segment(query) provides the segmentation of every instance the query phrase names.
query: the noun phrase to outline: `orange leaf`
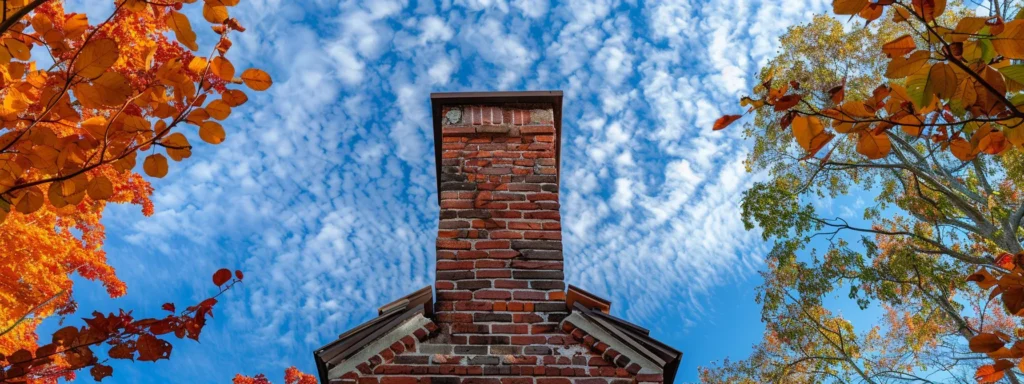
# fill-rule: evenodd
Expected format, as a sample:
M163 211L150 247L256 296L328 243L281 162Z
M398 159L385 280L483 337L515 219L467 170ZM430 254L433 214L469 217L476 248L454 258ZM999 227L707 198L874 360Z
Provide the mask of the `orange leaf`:
M228 59L218 56L213 58L210 66L213 73L226 81L230 81L234 77L235 73L235 69L232 63Z
M824 132L824 127L820 119L814 116L795 116L791 124L793 134L798 144L806 151L813 155L832 139L833 134Z
M914 41L913 37L908 34L895 39L883 45L882 50L889 58L903 56L912 51L916 48L916 44Z
M172 10L167 16L166 21L167 25L173 30L178 41L193 51L199 50L196 41L196 36L187 17L180 13Z
M886 156L891 149L891 143L889 137L884 133L880 134L876 134L869 132L862 132L859 137L856 150L863 155L873 160L879 159Z
M989 353L994 352L1005 346L1005 342L996 335L989 333L980 333L969 340L969 347L971 351L979 353Z
M951 65L940 62L933 65L930 70L928 80L931 84L932 90L940 99L950 99L957 91L959 83L956 73Z
M833 11L838 15L853 15L857 14L865 7L869 4L869 0L833 0Z
M713 127L713 130L720 130L725 128L735 121L741 118L743 115L725 115L716 120Z
M912 3L914 11L928 22L932 21L943 13L946 6L946 0L913 0Z
M168 163L166 158L161 154L154 154L149 156L144 160L143 167L146 174L152 177L159 178L163 178L168 172Z
M977 155L972 146L967 140L958 137L951 140L949 146L951 153L957 158L963 161L969 161L974 159Z
M975 378L978 383L995 383L1002 379L1005 375L1003 371L996 371L994 365L985 365L978 368L975 374Z
M263 91L269 88L272 84L272 80L268 73L261 70L253 68L251 68L244 71L241 75L241 77L245 84L247 86L251 89L258 91Z
M111 39L98 39L90 42L83 47L74 62L72 70L75 74L89 79L97 77L102 74L118 60L119 54L119 50L115 41Z

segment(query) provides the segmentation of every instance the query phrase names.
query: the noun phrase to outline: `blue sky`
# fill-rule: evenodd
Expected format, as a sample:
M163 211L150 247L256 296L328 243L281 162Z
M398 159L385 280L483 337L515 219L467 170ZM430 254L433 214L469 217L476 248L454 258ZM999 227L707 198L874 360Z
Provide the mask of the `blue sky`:
M160 303L173 300L181 306L214 293L209 277L220 266L245 270L246 282L222 299L199 344L176 341L171 361L115 364L114 383L153 382L227 383L235 373L264 373L279 382L287 365L313 372L312 350L374 315L378 306L432 282L437 210L428 93L442 91L559 89L565 91L561 193L567 281L613 300L613 313L650 328L658 338L685 352L678 382L696 380L696 367L727 357L743 358L763 331L754 297L762 256L769 250L757 231L745 231L740 220L740 194L762 175L746 174L742 162L749 148L737 129L713 132L709 128L718 115L738 112L737 99L753 85L752 76L776 50L778 37L788 27L827 10L827 1L673 0L649 2L598 0L558 2L545 0L341 1L245 0L232 12L249 30L237 36L229 58L240 68L256 66L271 72L276 84L267 92L255 94L226 121L227 141L219 146L198 145L192 158L172 166L169 177L154 181L156 214L146 219L135 206L110 206L106 218L109 260L130 289L124 298L109 300L98 283L79 281L75 293L83 310L133 308L137 316L161 316ZM100 15L110 4L76 0L68 8ZM199 45L210 48L214 37L203 34Z

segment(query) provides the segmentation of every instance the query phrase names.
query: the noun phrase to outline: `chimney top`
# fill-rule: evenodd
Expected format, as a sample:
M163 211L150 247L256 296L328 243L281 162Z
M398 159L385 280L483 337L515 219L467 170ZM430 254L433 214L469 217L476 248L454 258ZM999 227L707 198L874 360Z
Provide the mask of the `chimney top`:
M561 90L549 90L547 91L504 91L482 92L443 92L431 93L432 114L435 156L435 169L438 191L438 201L440 202L442 154L442 123L443 119L442 112L443 106L454 105L488 105L513 103L522 104L548 104L552 105L555 130L555 137L557 141L554 148L558 174L555 176L560 176L560 153L562 102L563 94Z

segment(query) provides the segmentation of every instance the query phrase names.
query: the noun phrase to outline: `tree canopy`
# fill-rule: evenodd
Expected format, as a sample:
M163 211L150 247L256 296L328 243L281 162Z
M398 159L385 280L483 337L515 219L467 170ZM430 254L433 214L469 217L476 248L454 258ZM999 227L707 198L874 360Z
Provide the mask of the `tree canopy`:
M762 83L740 102L754 118L743 129L755 144L748 158L748 169L769 175L744 194L742 214L748 229L757 228L775 245L766 258L765 281L757 293L767 331L749 358L701 370L704 382L993 382L1003 379L1019 383L1024 331L1019 316L1024 315L1024 276L1021 240L1024 199L1021 193L1024 134L1024 64L1024 23L1014 2L985 2L981 6L941 0L883 1L835 0L832 16L819 16L807 25L793 27L781 38L781 51L761 72ZM858 327L835 309L836 297L845 296L860 307L881 310L882 317L868 327ZM852 214L826 215L814 202L859 197L872 200ZM742 115L724 115L713 128L722 130Z

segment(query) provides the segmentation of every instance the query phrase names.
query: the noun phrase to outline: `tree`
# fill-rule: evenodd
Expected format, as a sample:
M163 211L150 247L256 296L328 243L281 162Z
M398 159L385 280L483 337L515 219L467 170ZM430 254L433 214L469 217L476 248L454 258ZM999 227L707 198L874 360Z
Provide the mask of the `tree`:
M292 366L285 370L285 384L317 384L317 380L315 376L301 372L296 367ZM232 384L271 384L264 374L259 374L255 376L245 376L240 374L236 374L232 381Z
M180 339L185 337L197 341L217 302L216 298L241 281L243 277L243 272L220 269L213 276L213 282L220 289L217 294L177 314L174 303L164 303L161 308L171 313L162 319L151 318L135 320L130 311L106 314L94 311L92 317L83 319L86 325L81 327L67 326L55 332L52 337L52 342L36 348L23 348L7 355L0 354L0 383L39 382L57 382L58 377L73 381L76 371L86 368L95 380L99 381L113 374L113 367L105 364L110 358L136 361L154 361L170 358L173 346L160 336L171 334ZM108 358L100 358L94 348L105 347Z
M247 69L239 73L225 56L231 47L229 35L245 31L238 21L229 17L228 8L237 5L239 0L116 0L114 12L91 24L88 15L65 11L61 0L4 0L0 28L0 242L0 328L5 330L0 340L0 356L38 348L35 327L44 318L54 314L66 315L75 311L71 274L102 282L111 298L123 295L127 289L108 264L102 247L105 235L100 219L107 202L138 204L146 216L153 212L152 187L137 171L137 159L142 157L142 171L151 177L165 177L169 168L167 158L178 162L191 156L192 145L183 133L194 128L202 140L215 145L225 140L225 131L219 122L248 100L246 94L232 85L243 84L256 91L266 90L273 81L260 69ZM184 6L202 6L202 15L219 39L208 55L198 55L197 35L190 20L181 12Z
M760 227L766 240L775 240L758 294L767 333L748 359L700 371L705 382L924 382L1020 380L1017 363L1024 354L1024 344L1012 344L1024 335L1021 323L1024 289L1022 237L1024 146L1024 64L1024 26L1014 2L986 2L981 9L989 14L976 17L975 10L941 0L834 0L833 12L865 22L866 26L845 33L840 22L820 16L807 26L794 27L782 39L782 52L761 72L763 83L754 89L756 95L740 101L755 116L744 132L756 142L748 160L750 170L766 172L770 178L747 191L742 202L746 227ZM879 307L886 314L871 329L857 329L837 311L828 309L831 297L848 290L847 296L862 308ZM811 202L861 192L874 197L861 216L824 216ZM728 114L717 121L713 129L723 129L741 117ZM807 249L817 237L827 243L824 249Z

